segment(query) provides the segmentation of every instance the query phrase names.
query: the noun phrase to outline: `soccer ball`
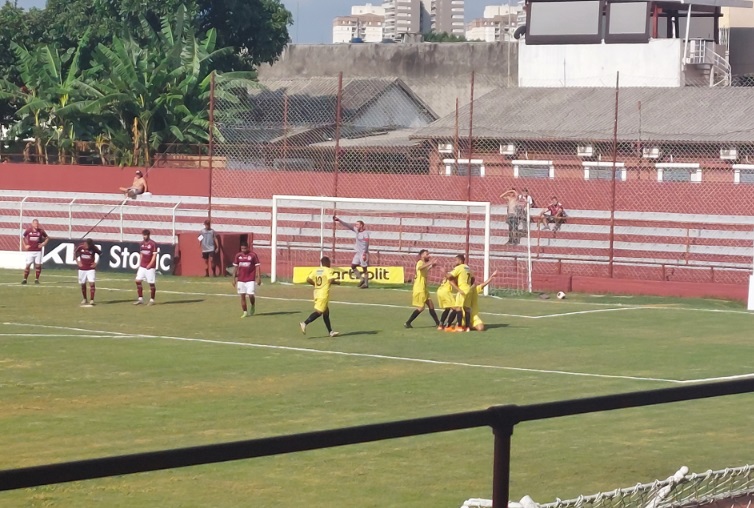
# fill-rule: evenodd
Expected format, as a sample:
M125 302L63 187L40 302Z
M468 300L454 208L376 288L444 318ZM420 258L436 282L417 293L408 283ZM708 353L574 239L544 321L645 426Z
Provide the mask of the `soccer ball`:
M562 299L561 300L566 298L566 293L565 293L561 291L556 294L558 295L556 295L558 299Z

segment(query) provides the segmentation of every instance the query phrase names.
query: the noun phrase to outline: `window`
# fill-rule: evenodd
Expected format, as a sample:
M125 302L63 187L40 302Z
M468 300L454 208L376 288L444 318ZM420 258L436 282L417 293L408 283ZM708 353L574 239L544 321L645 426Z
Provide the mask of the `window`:
M734 174L734 184L754 184L754 165L748 164L733 164Z
M603 4L603 0L561 1L545 1L535 0L530 3L526 37L526 44L581 43L599 43L602 39L601 21Z
M698 163L661 163L655 165L657 172L657 177L659 182L693 182L697 183L702 181L702 172Z
M444 159L443 162L445 166L445 175L468 176L469 166L471 167L471 176L485 176L485 170L484 161L481 159L471 159L471 165L468 159Z
M612 180L613 176L613 162L608 162L589 161L582 163L584 170L584 180ZM621 162L616 162L616 181L626 181L626 174L625 163Z
M618 2L609 4L607 16L607 32L605 35L605 42L610 43L645 43L649 41L649 29L650 25L649 6L649 2Z
M554 166L552 161L519 160L518 160L511 163L513 164L514 176L516 178L539 178L543 179L550 178L550 179L554 178Z

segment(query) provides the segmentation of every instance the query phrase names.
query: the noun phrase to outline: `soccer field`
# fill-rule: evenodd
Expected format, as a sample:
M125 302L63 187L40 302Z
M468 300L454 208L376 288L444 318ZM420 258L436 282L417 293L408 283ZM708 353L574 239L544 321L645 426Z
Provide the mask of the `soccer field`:
M480 409L499 404L523 404L664 387L754 374L754 315L735 302L570 295L565 301L530 298L481 298L480 307L488 332L439 333L425 312L408 331L401 326L410 314L410 290L332 288L331 321L341 337L329 338L321 319L311 324L305 337L297 325L311 313L311 290L304 286L263 285L258 289L257 314L244 320L230 279L158 278L157 306L134 307L135 291L131 276L99 273L96 308L82 308L74 271L44 270L41 285L20 286L21 272L0 272L0 469L230 441ZM468 497L491 497L492 431L480 429L228 463L0 493L0 506L222 507L458 507ZM684 464L694 472L754 462L754 398L753 394L520 424L513 433L512 498L529 494L540 503L668 477Z

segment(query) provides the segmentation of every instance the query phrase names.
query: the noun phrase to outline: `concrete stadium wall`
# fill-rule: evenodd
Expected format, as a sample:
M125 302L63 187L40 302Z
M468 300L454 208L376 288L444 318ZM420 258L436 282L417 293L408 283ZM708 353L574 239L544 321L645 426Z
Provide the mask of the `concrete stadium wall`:
M310 45L289 45L278 62L272 65L264 65L259 68L260 81L291 78L322 77L337 77L341 71L345 78L396 77L402 80L441 117L454 112L456 96L462 106L469 102L471 72L475 71L475 97L479 97L498 87L515 86L518 80L518 43L479 43L362 44Z

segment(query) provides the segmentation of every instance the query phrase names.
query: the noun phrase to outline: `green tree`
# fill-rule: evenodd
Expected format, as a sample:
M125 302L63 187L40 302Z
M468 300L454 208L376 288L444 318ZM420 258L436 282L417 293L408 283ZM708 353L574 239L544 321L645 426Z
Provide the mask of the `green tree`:
M18 62L15 68L18 73L17 81L0 80L0 98L9 99L16 108L15 114L18 120L13 126L12 132L18 137L25 137L30 133L34 138L38 161L47 162L46 145L54 139L58 149L60 162L65 162L65 153L69 152L73 158L76 135L73 118L63 113L73 103L81 97L76 88L81 76L80 57L81 47L86 44L86 34L78 48L61 51L56 46L42 45L32 50L13 42L11 48Z
M95 70L78 84L89 97L87 101L70 106L62 112L82 112L101 119L102 133L113 152L121 165L149 164L154 153L164 144L176 142L185 143L203 143L207 141L209 128L207 107L213 60L233 52L232 48L217 49L217 38L215 29L210 29L203 39L197 40L194 26L187 24L186 9L180 6L176 15L163 18L161 31L152 30L146 18L142 19L141 30L150 43L141 45L132 37L127 38L115 37L109 46L100 43L94 55ZM254 74L247 72L236 72L219 75L216 96L232 98L225 88L249 82Z
M44 26L42 19L43 11L38 9L24 10L15 6L12 2L6 1L0 8L0 48L5 48L5 51L0 51L0 74L5 80L20 86L20 78L16 53L9 50L14 43L23 46L30 47L35 45L39 41L43 40ZM9 124L15 113L16 109L8 100L0 100L0 124Z
M279 0L49 0L45 10L48 20L47 37L66 47L76 47L76 36L82 26L91 27L91 38L89 53L85 52L84 57L94 53L99 44L109 44L113 37L131 38L140 43L148 43L151 31L160 30L160 20L176 12L179 6L184 6L188 15L188 22L197 29L198 36L204 37L211 29L215 29L218 47L231 47L235 51L229 52L215 63L222 70L249 69L261 63L275 61L289 41L288 27L292 24L292 15Z
M423 42L436 42L440 43L453 42L467 42L467 39L463 36L458 36L444 32L430 32L423 34Z

